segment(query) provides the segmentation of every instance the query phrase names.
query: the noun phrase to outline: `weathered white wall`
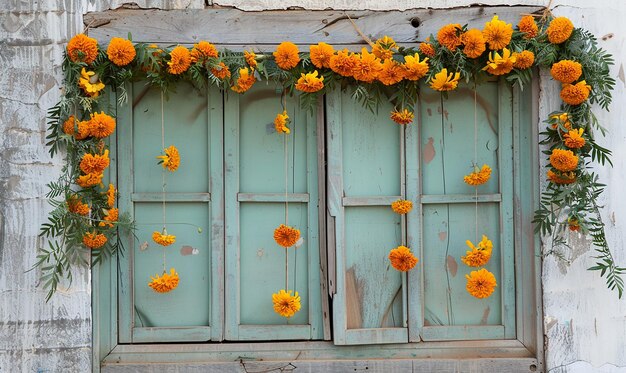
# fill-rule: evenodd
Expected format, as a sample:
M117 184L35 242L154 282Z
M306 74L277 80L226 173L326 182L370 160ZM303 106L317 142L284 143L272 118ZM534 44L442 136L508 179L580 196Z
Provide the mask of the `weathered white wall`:
M0 372L87 372L91 364L90 280L88 270L77 273L71 286L61 288L57 295L46 305L36 271L24 272L34 264L37 244L37 232L49 209L45 200L45 183L55 178L60 166L60 158L50 160L45 147L45 111L59 99L62 72L60 67L64 45L71 36L82 30L82 15L87 12L118 8L128 0L1 0L0 5ZM615 294L605 289L604 281L585 269L591 265L589 242L572 235L573 251L567 264L551 256L545 259L543 267L544 308L548 370L557 373L626 371L626 349L626 301L616 299ZM626 198L623 193L626 182L626 127L623 123L626 98L623 64L626 60L626 1L554 0L554 14L568 16L576 25L585 27L601 38L600 45L614 55L616 64L611 73L618 80L610 113L600 113L599 118L612 134L601 143L614 150L614 168L598 168L602 181L608 184L603 209L609 242L619 263L626 266ZM249 10L301 8L308 9L372 9L379 10L433 7L442 8L471 5L474 0L363 0L314 0L292 1L270 0L216 0L215 4ZM542 118L558 107L558 88L546 74L541 79L540 113ZM134 0L138 7L167 9L200 8L206 6L204 0ZM518 0L514 4L547 5L545 0ZM501 5L512 1L482 0L483 5Z

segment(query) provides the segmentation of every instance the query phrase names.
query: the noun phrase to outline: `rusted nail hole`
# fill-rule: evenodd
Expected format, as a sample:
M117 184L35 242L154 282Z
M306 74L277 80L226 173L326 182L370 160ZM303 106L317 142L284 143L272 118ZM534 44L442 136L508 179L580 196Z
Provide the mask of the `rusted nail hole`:
M535 364L531 364L529 368L531 370L529 371L535 372L537 370L537 366Z
M421 20L419 18L415 17L410 20L412 27L417 28L420 26L421 22Z

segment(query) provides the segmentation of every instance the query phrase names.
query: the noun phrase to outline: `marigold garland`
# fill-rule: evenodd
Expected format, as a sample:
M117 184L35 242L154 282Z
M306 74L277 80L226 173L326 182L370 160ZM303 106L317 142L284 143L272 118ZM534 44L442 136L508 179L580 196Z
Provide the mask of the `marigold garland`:
M131 63L134 59L136 55L136 51L131 41L129 40L115 37L111 39L111 40L107 49L107 55L110 61L116 65L122 67L127 65Z
M77 34L68 42L67 49L67 53L70 60L76 63L80 62L84 62L90 64L94 62L98 55L98 51L97 40L89 37L83 34Z
M200 41L199 43L195 44L190 53L190 62L193 63L198 63L196 62L204 63L210 59L218 57L218 52L214 45L206 41ZM184 54L184 52L181 53Z
M244 58L246 62L250 68L255 68L259 65L258 64L256 60L256 55L254 52L248 51L244 51Z
M373 54L368 52L365 48L363 48L360 55L355 60L355 65L353 68L352 75L355 79L363 82L370 83L376 79L382 70L382 66L380 63L380 59Z
M488 239L487 235L483 235L481 240L476 246L470 241L466 239L466 244L471 250L466 251L466 255L461 257L462 262L467 265L471 267L480 267L486 265L490 259L492 254L493 245L492 241Z
M573 31L574 27L572 22L568 18L564 17L557 17L552 20L547 28L546 33L550 42L554 44L560 44L566 41L571 35Z
M231 89L238 93L243 93L250 89L256 81L254 74L254 69L249 70L247 67L239 69L239 76L235 84Z
M79 121L72 115L63 123L63 132L68 135L74 136L75 140L82 140L86 138L90 135L90 130L89 121Z
M397 45L393 39L386 35L383 37L378 39L372 47L373 54L381 60L384 61L392 58L394 53L398 49Z
M185 47L179 45L173 49L170 53L170 61L167 62L168 67L168 71L170 74L177 75L181 74L188 70L191 64L191 55L189 50Z
M576 169L579 161L578 157L570 150L554 149L549 157L551 166L556 169L563 172L572 171Z
M311 61L318 69L325 68L330 68L330 61L333 56L335 52L333 46L323 42L321 42L316 45L310 45L310 57Z
M548 170L547 173L547 179L551 182L557 184L570 184L575 182L576 180L576 175L572 172L562 172L550 170Z
M163 168L171 172L175 172L178 168L180 164L180 155L178 149L173 145L172 145L162 151L166 154L155 157L161 161L157 162L162 165Z
M497 15L493 17L491 21L487 22L483 31L483 35L485 40L488 45L490 50L500 50L506 48L510 42L513 32L512 25L500 20Z
M109 154L108 148L102 155L97 155L87 153L83 157L79 165L81 171L86 174L93 173L101 173L108 167L110 163Z
M101 233L98 233L95 231L89 232L84 235L82 241L85 246L90 249L98 249L105 245L107 241L107 239L105 235Z
M514 68L522 70L525 69L532 67L535 61L535 56L533 52L528 50L524 50L519 53L516 54L516 59L513 65Z
M558 81L562 83L572 83L580 78L582 74L582 65L578 62L570 60L562 60L552 65L550 72L553 78Z
M494 291L497 284L495 276L490 272L484 268L476 271L471 271L470 275L466 275L467 282L466 287L467 292L473 296L480 299L486 298L490 296Z
M163 271L162 275L155 274L155 277L151 276L151 282L148 283L149 287L153 289L156 293L167 293L173 290L178 286L179 282L179 276L175 269L171 268L169 273Z
M570 84L565 84L562 89L560 95L561 99L566 103L570 105L579 105L585 101L588 97L591 91L591 86L589 85L584 81L579 82L574 85Z
M436 52L433 45L427 42L424 42L419 44L419 48L420 52L427 56L432 58L433 57L435 56Z
M275 58L276 63L281 69L285 70L289 70L295 67L300 61L299 52L298 47L294 43L288 42L282 42L277 48L273 54Z
M402 215L406 214L411 211L413 207L413 203L411 201L407 200L400 199L393 202L392 201L391 207L394 212L398 214Z
M282 289L277 293L273 293L272 298L274 311L279 315L283 317L290 318L294 316L301 308L301 300L299 295L297 291L292 295L292 290L286 291Z
M99 79L98 75L93 71L88 71L83 67L81 71L81 76L78 84L80 88L84 91L85 95L94 98L98 98L99 94L105 87L105 86Z
M111 208L115 205L116 192L117 192L113 184L109 184L109 186L107 192L106 191L107 205L110 209Z
M89 127L89 132L91 136L101 139L110 136L114 131L116 127L116 123L114 118L103 112L91 114L91 118L88 123Z
M281 224L279 227L274 230L274 239L277 244L285 248L288 248L296 244L300 237L300 230L296 229L292 227Z
M67 200L68 210L72 213L78 214L84 216L89 215L90 211L89 205L86 204L82 202L80 198L76 196L72 196L71 198Z
M501 56L499 52L491 52L489 55L489 60L487 65L482 69L493 75L501 75L508 74L513 68L517 58L516 55L512 54L509 49L503 47Z
M577 130L572 130L564 135L564 143L568 148L575 149L581 148L585 145L586 141L582 136L584 131L581 127Z
M216 77L221 80L223 80L231 77L231 73L227 65L224 64L224 62L220 62L217 67L213 68L210 69L210 72Z
M403 80L404 76L405 69L399 63L394 60L390 59L385 59L381 66L382 68L380 71L377 78L379 82L383 84L388 86L393 85Z
M418 263L419 259L415 257L409 248L402 245L390 250L388 257L393 268L399 271L404 272L408 271L414 268L417 263Z
M347 77L352 76L358 61L358 57L357 57L346 49L338 52L330 58L329 67L336 73L342 76Z
M474 166L474 171L469 174L464 176L464 182L469 185L473 186L477 186L485 184L490 178L492 170L488 165L484 164L481 169L478 169L478 166Z
M153 241L158 244L162 246L169 246L175 243L176 239L176 235L168 235L167 231L164 228L162 232L156 231L153 232L152 237Z
M458 82L460 79L460 73L457 72L448 74L446 67L438 73L434 75L430 82L430 87L435 90L442 91L448 91L456 89Z
M412 122L414 118L414 113L411 112L407 109L402 109L404 110L400 111L395 110L391 112L390 118L395 122L402 125L406 125L412 123Z
M421 62L419 54L415 53L414 55L410 55L404 56L404 62L403 66L404 70L404 78L412 81L416 81L424 77L429 71L428 58L424 58Z
M112 208L107 211L107 212L103 218L103 221L99 222L99 226L104 227L113 227L114 223L118 222L119 214L119 210L116 208Z
M274 120L274 126L277 133L290 134L290 129L286 126L290 123L289 117L285 109L282 113L278 113Z
M529 39L533 38L537 36L539 31L537 23L532 15L526 15L521 18L518 24L519 31L525 34L524 38Z
M101 184L103 176L103 174L101 173L90 173L88 174L79 176L76 180L76 184L77 184L83 188L89 188Z
M302 73L295 86L296 89L305 92L311 93L316 92L320 90L324 87L324 82L323 84L324 76L318 76L318 71L316 70L310 73Z
M456 23L454 24L449 24L444 26L438 31L437 36L437 42L451 51L453 51L462 44L460 37L460 35L462 28L460 24Z
M476 29L471 29L461 35L461 40L464 46L463 52L467 57L472 58L477 58L481 56L486 49L486 43L483 34L480 30Z

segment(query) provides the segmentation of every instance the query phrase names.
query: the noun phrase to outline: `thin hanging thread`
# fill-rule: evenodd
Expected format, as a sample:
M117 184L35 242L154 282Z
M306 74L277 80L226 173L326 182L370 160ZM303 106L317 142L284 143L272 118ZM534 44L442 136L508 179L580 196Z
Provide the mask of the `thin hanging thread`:
M284 161L285 183L285 226L288 226L288 147L287 134L283 133L284 155ZM288 291L289 278L288 274L289 270L288 255L288 248L285 248L285 291ZM282 97L282 106L284 111L286 111L286 100L285 91L283 88Z
M475 167L478 167L477 152L477 99L476 82L474 82L474 90L473 88L474 94L474 157ZM477 192L479 188L475 187L475 242L478 242L478 194Z
M291 132L293 136L292 147L292 193L295 193L295 174L296 152L295 148L296 140L296 130L295 132L296 123L294 119ZM296 246L294 246L294 284L293 289L295 294L296 290L297 278L297 255L298 251ZM298 109L294 109L294 113Z
M163 226L163 230L166 231L166 213L165 190L165 170L166 169L162 168L162 208ZM165 139L164 118L164 95L162 90L161 92L161 131L162 149L165 149L165 145L164 137ZM166 273L166 254L165 247L163 247L163 272Z

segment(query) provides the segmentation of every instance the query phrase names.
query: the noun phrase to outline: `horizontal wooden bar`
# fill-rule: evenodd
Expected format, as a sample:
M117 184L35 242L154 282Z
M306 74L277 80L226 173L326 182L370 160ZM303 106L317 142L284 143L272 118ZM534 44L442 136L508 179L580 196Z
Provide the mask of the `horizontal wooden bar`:
M346 344L351 345L374 344L381 344L404 343L408 342L408 328L368 328L366 329L350 329L346 330Z
M456 325L452 326L424 326L422 329L421 336L424 341L463 340L468 340L487 339L491 340L504 338L504 326L500 325Z
M210 202L211 198L210 193L165 193L165 194L157 192L155 193L131 193L131 200L134 202L161 202L164 200L167 202Z
M403 197L399 196L375 196L353 197L343 197L342 202L344 206L389 206L393 202Z
M311 334L311 329L310 325L239 325L239 339L259 341L265 340L269 341L276 340L296 340L309 339Z
M238 193L237 198L238 202L292 202L309 203L309 194L305 193L288 193L287 195L284 193Z
M480 194L476 197L475 195L465 194L448 194L444 195L422 195L420 200L422 204L442 204L455 203L496 202L501 202L502 198L501 194Z
M200 342L209 341L211 337L211 328L208 326L198 326L194 327L143 327L133 328L132 334L133 343L138 343L153 342L157 341L162 342Z

